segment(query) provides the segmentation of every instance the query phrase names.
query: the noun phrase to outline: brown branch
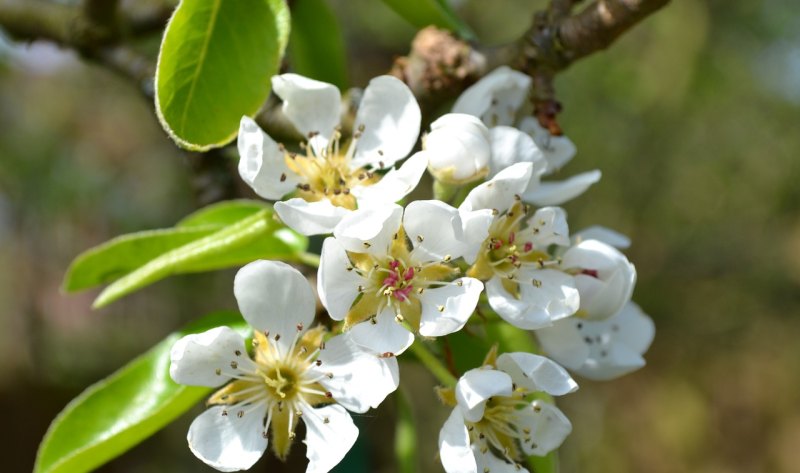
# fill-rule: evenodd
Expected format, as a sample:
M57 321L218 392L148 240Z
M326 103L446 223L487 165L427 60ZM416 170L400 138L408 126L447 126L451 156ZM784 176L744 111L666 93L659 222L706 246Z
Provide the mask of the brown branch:
M618 37L648 16L666 5L670 0L598 0L588 6L578 14L564 20L558 27L558 39L570 62L610 46Z

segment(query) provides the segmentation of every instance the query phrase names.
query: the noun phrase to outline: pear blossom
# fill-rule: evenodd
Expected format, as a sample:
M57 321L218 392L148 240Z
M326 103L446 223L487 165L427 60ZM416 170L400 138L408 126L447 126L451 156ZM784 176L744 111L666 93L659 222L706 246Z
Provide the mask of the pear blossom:
M460 185L493 176L506 167L517 162L531 162L534 166L533 172L537 177L545 171L547 164L538 148L530 136L512 127L500 126L490 129L474 115L455 113L450 113L442 116L431 124L431 130L423 139L423 152L428 160L428 169L437 180L450 185Z
M480 118L489 128L513 126L532 138L537 147L537 158L547 162L541 174L535 174L521 196L523 201L539 205L558 205L578 196L599 180L601 176L599 169L579 174L560 182L554 181L540 182L539 176L553 174L573 158L576 151L575 145L566 136L554 136L541 126L536 119L530 116L530 109L526 108L528 95L531 87L531 78L506 66L500 66L462 93L454 105L452 112L473 115ZM497 163L489 178L511 163ZM531 158L520 156L516 162L524 161Z
M517 163L498 173L495 177L472 190L458 209L465 216L479 210L490 209L494 216L487 234L469 233L465 260L472 265L466 275L485 281L489 304L504 320L520 328L533 330L550 325L554 321L573 315L580 306L580 295L573 276L561 270L561 260L549 252L550 246L569 247L570 241L565 211L556 207L542 207L531 214L529 207L521 202L519 194L525 189L532 174L533 166L529 163Z
M446 473L511 473L528 471L520 464L525 457L533 455L542 456L559 447L572 428L570 421L557 407L536 397L536 392L559 396L575 391L578 385L561 366L542 356L520 352L503 354L484 366L466 372L459 380L453 392L447 389L440 390L440 397L447 403L456 405L440 431L439 440L439 454Z
M358 432L347 410L362 413L378 404L399 385L397 365L395 358L379 358L358 348L348 335L339 335L325 341L325 330L320 327L308 329L315 316L315 301L312 288L300 273L285 263L261 260L246 265L235 275L234 290L242 315L254 330L253 349L250 355L241 334L227 327L218 327L202 333L185 336L176 342L171 351L170 375L177 383L197 386L222 387L209 400L210 407L192 422L188 435L189 448L198 458L220 471L234 471L248 469L261 457L270 443L275 454L283 460L289 454L298 421L302 419L306 426L307 472L327 472L339 463L355 442Z
M303 153L291 152L262 131L251 118L242 117L238 141L240 157L239 172L244 181L258 194L267 199L278 200L292 193L292 198L275 204L275 211L288 226L305 235L330 233L343 216L356 208L398 201L416 187L427 165L426 159L420 155L411 156L399 169L393 166L408 155L416 143L419 133L421 116L419 107L411 91L402 81L390 76L381 76L373 79L366 88L355 118L353 136L348 146L343 146L339 125L342 107L340 93L335 86L294 74L282 74L272 78L273 91L283 100L282 110L298 131L308 137L308 142L301 145ZM375 171L390 169L383 177Z
M599 320L611 317L618 313L626 303L630 302L636 279L636 269L622 253L612 246L597 240L581 240L561 255L561 269L574 275L575 285L580 295L580 306L578 314L582 318L594 320Z
M360 209L344 217L334 230L333 236L324 240L318 276L318 292L322 303L333 320L344 320L345 326L354 341L363 347L376 353L400 354L414 342L414 331L425 337L438 337L460 330L476 307L483 285L478 279L460 276L460 268L453 263L465 250L464 228L484 234L492 217L489 211L473 212L465 224L458 210L439 201L414 201L404 209L396 204Z
M555 322L552 326L535 331L544 351L557 362L578 374L589 379L598 380L610 380L639 369L646 364L642 356L648 349L654 337L655 329L652 319L645 314L637 304L629 301L619 313L605 320L596 321L577 318L569 318Z

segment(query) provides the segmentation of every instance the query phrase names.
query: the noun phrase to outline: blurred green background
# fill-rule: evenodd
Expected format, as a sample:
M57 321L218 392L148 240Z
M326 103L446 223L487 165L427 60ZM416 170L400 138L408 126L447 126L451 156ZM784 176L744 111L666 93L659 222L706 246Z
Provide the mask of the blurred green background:
M634 298L656 320L657 334L645 369L610 383L579 380L581 389L560 402L575 427L561 452L562 472L800 472L800 290L800 12L796 0L676 0L605 51L580 62L557 79L558 96L566 107L560 122L580 151L563 175L601 168L603 180L567 206L573 230L599 223L631 235L634 243L628 254L640 273ZM194 157L177 150L159 127L149 103L124 79L43 42L16 46L0 44L0 325L0 399L5 427L1 447L4 471L30 471L38 443L55 414L85 387L116 369L184 322L217 309L236 307L231 292L233 271L171 278L98 312L89 310L95 292L66 296L58 290L66 267L77 253L121 233L170 225L199 205L190 170ZM351 83L360 86L389 68L394 57L407 53L414 30L378 1L340 0L332 2L341 19L349 54ZM185 433L194 413L188 415L100 471L209 471L185 447ZM471 0L454 2L485 44L500 44L518 37L542 2L518 0ZM441 471L434 453L438 430L447 413L432 396L433 380L414 366L405 366L403 375L419 420L420 471ZM395 472L391 457L393 405L359 418L369 442L351 454L352 465L369 465L366 471ZM297 444L292 471L303 471L303 445ZM278 471L277 461L266 459L255 471Z

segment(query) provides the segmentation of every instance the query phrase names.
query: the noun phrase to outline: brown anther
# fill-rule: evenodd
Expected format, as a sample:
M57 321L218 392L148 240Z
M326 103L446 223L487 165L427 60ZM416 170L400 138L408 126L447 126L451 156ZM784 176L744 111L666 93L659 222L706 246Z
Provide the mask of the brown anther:
M282 173L280 177L280 182L284 182L285 181L287 177L285 173Z
M243 410L239 410L237 413L237 417L240 418L242 418L244 414L244 411Z
M235 356L241 356L241 354L242 354L240 350L235 350Z
M238 363L235 361L231 361L230 365L232 369L237 369L238 367Z
M332 398L333 396L331 392L330 391L326 391L325 393L325 397L328 398Z
M322 362L322 360L318 359L315 361L315 365L317 366L321 366Z
M274 339L276 342L280 340L281 336L280 334L276 334L274 337Z
M216 368L215 370L215 374L218 376L221 375L221 371L222 372L220 368Z
M304 324L302 323L298 323L296 326L297 331L299 332L303 331L304 327Z

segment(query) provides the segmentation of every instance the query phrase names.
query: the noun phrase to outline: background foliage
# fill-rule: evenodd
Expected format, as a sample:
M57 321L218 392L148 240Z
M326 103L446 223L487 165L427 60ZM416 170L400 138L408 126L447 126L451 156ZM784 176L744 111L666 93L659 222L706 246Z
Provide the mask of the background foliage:
M800 319L800 190L800 133L800 15L793 0L709 1L677 0L624 37L608 51L585 59L557 79L558 95L567 108L560 121L580 151L564 175L599 167L605 173L601 183L567 206L573 228L598 221L629 234L635 243L628 253L640 272L635 298L654 318L659 330L644 370L608 384L581 381L581 389L560 403L576 427L562 449L562 472L797 472L800 437ZM189 171L193 157L176 150L136 91L117 77L50 46L35 44L24 47L0 47L0 226L0 398L10 432L0 448L7 471L30 471L37 446L53 416L87 385L107 375L191 319L211 311L236 307L231 290L233 271L171 278L95 312L88 310L97 291L64 297L58 291L68 264L79 252L122 233L171 226L198 206L197 182ZM333 1L351 62L347 75L356 86L389 69L392 57L405 53L415 30L381 3L368 0ZM189 413L160 433L99 471L198 471L204 468L185 447L185 434L193 415ZM459 1L461 16L485 43L501 43L522 33L539 2L504 0L487 9L482 0ZM446 414L431 395L432 378L407 366L402 376L418 378L407 386L423 441L419 455L421 471L440 471L435 458L435 439ZM394 413L390 404L358 420L374 444L352 452L352 470L392 472L393 425L381 420ZM267 456L257 469L279 471L277 462ZM293 456L302 466L302 445Z

